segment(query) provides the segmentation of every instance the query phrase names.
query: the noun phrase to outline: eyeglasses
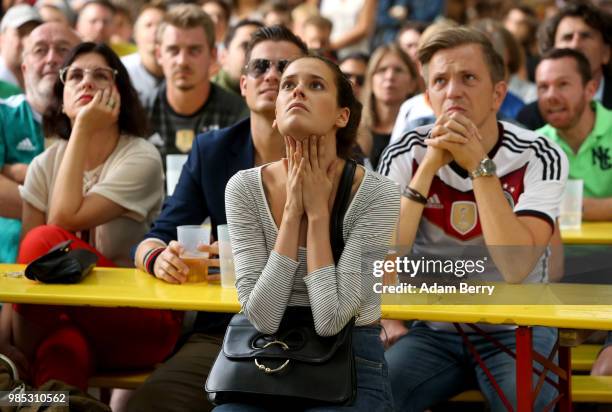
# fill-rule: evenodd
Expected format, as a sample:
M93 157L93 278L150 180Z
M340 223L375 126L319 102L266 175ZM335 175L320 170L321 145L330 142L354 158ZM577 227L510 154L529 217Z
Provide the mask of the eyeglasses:
M274 65L279 73L282 74L285 69L290 62L290 60L283 59L279 60L259 59L253 59L245 66L245 70L246 74L254 78L258 78L263 75Z
M34 56L38 59L42 59L46 57L51 49L56 54L63 58L70 52L70 47L66 46L53 46L46 44L39 44L34 46L31 50L25 52Z
M62 83L68 86L77 86L85 77L89 73L93 79L93 81L97 88L105 88L113 84L116 76L118 72L115 69L100 67L92 69L84 69L76 67L68 67L61 68L59 77Z
M365 75L362 75L348 72L344 72L344 75L353 83L359 86L363 86L365 82Z

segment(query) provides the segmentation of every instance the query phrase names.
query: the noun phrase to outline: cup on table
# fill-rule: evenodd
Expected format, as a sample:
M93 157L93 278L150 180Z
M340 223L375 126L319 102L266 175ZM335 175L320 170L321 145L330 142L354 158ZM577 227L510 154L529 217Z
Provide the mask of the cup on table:
M579 230L581 226L583 197L583 180L567 180L566 186L561 200L560 209L559 225L562 230Z
M210 240L210 225L186 225L177 227L177 238L178 242L184 249L180 257L189 267L189 271L187 278L187 282L206 282L208 275L208 267L206 263L206 259L209 253L200 251L198 247L205 244L209 244Z
M231 246L229 234L227 225L219 225L217 228L218 245L221 277L221 286L225 288L234 288L236 279L233 256Z

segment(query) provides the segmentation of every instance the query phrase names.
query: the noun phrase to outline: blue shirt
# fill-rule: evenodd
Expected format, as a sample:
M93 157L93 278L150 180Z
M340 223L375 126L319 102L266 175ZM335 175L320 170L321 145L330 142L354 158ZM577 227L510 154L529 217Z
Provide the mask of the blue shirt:
M177 239L176 227L180 225L201 224L206 218L210 217L215 238L217 225L226 224L225 203L225 188L230 178L238 171L254 167L254 148L251 135L250 118L246 118L230 127L201 134L194 140L192 149L182 171L172 196L168 197L159 216L145 238L157 238L167 243ZM232 315L216 313L199 312L194 328L196 332L211 333L223 333Z

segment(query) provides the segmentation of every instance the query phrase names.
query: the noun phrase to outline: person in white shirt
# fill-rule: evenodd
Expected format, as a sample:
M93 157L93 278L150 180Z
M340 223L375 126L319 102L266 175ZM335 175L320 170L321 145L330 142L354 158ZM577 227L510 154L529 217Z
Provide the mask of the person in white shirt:
M35 8L26 4L19 4L8 9L0 23L0 80L13 84L23 89L24 87L23 75L21 70L23 47L23 41L30 33L35 28L42 23L42 18Z
M161 2L155 2L144 5L134 25L134 39L138 48L138 52L126 56L121 59L129 74L132 84L138 93L142 103L143 96L157 90L163 79L163 72L161 67L158 63L155 54L155 37L157 29L166 11L166 7Z

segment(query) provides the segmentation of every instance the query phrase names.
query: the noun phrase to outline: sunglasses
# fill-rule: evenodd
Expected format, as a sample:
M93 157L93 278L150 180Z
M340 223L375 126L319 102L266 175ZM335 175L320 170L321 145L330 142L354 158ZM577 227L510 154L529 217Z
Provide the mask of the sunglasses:
M363 86L365 82L365 75L361 75L347 72L344 72L344 75L353 83L359 86Z
M279 60L259 59L252 59L245 67L245 73L250 76L254 78L258 78L263 75L274 65L278 73L282 74L285 69L290 62L290 60L283 59Z

